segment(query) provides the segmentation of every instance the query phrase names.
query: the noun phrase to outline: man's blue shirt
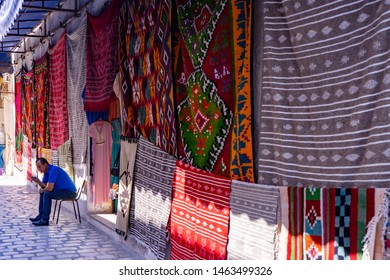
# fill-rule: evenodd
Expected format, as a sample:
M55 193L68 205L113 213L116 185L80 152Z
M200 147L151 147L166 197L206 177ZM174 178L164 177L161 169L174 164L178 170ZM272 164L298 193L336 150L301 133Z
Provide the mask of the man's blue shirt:
M54 189L57 190L69 190L76 193L76 189L75 185L70 177L64 170L57 166L51 165L49 163L49 167L48 170L44 175L42 181L44 183L54 183Z

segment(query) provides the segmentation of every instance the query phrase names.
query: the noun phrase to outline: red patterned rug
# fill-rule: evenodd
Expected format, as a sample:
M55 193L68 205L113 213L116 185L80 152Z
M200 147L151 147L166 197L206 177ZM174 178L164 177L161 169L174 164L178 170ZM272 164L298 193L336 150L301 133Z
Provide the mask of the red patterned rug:
M171 244L171 259L176 260L189 260L193 259L214 260L224 260L227 256L226 250L227 244L229 223L230 207L230 188L231 180L223 177L206 172L177 160L175 174L173 180L173 189L172 204L170 222Z
M115 94L113 88L115 77L118 71L118 60L117 56L118 50L118 4L119 0L113 0L104 12L98 16L87 15L87 27L86 50L86 87L84 103L84 110L92 112L108 110L110 103L110 95L115 99Z
M57 44L49 49L49 79L50 85L49 116L50 136L51 148L56 149L67 141L69 137L68 124L67 94L66 62L66 42L65 31L58 40Z

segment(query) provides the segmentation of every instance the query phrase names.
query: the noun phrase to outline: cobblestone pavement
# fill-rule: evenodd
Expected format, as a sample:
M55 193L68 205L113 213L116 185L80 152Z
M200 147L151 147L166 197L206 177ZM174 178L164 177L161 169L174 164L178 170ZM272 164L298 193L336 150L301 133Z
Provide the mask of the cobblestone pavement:
M81 225L75 218L74 213L67 211L63 206L61 209L60 219L58 225L51 221L49 226L36 227L29 221L29 217L34 217L37 215L38 201L38 195L35 188L30 186L18 186L4 185L5 179L0 175L0 182L3 181L0 185L0 260L8 260L12 259L25 260L69 260L73 259L94 260L115 260L120 259L124 260L133 259L142 260L144 258L136 252L131 251L128 247L113 239L105 233L83 219Z

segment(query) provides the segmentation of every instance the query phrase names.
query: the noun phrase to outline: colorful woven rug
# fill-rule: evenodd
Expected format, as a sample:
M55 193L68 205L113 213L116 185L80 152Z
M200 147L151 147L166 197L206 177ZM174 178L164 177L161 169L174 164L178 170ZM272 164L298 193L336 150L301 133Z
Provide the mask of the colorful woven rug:
M213 173L227 177L250 182L254 181L253 166L251 120L250 65L250 39L251 1L230 1L226 0L212 1L199 1L177 0L177 19L179 30L174 33L174 68L176 95L178 105L179 123L180 127L179 144L180 158L194 166Z
M174 260L189 260L193 259L216 260L225 260L227 256L226 250L228 237L230 206L230 186L231 180L199 169L186 164L181 161L177 161L173 184L172 204L170 221L171 253L170 257Z
M22 112L23 106L23 94L22 89L23 91L22 80L22 74L20 70L15 76L15 164L21 171L23 164L22 160L23 150L23 125L22 121L23 117L23 110Z
M34 70L32 69L28 71L23 70L23 76L22 80L23 86L22 93L23 91L23 99L22 103L23 117L22 124L23 122L23 134L27 136L29 142L34 144L36 139L35 128L35 107L34 82Z
M123 238L127 240L127 236L129 227L130 205L132 193L135 160L136 156L137 146L137 139L121 137L121 143L120 166L120 174L118 196L118 206L116 223L115 228L117 233L125 237Z
M167 226L169 218L171 206L172 185L172 181L176 165L176 159L156 146L141 136L138 143L134 175L134 192L132 197L130 213L130 234L147 246L152 253L160 260L165 259L167 244Z
M145 1L131 0L124 3L120 9L119 40L120 48L119 52L121 80L121 85L123 92L124 109L126 107L125 117L128 123L143 136L160 148L173 156L177 156L177 141L175 117L175 106L173 94L172 79L171 25L171 1Z
M254 23L261 26L264 31L261 52L262 56L261 63L253 66L262 70L262 80L254 86L256 103L261 104L260 109L255 111L255 119L261 120L259 133L255 136L259 143L255 146L260 154L257 162L259 182L268 185L330 187L388 187L390 182L390 151L388 145L390 138L390 100L388 96L390 80L388 55L390 47L388 23L390 19L390 1L325 1L275 1L264 1L263 6L263 17Z
M286 258L295 260L299 259L316 260L351 260L362 259L363 255L363 243L366 233L366 228L370 221L375 216L375 206L377 202L375 199L375 189L353 188L303 188L287 187L288 195L282 198L281 206L289 209L282 210L282 217L283 225L288 232L287 237L287 241L281 240L281 244L287 244L286 254ZM283 215L288 215L288 217L283 217Z
M86 81L85 49L86 39L86 16L85 16L79 27L72 33L67 35L66 39L67 69L67 92L68 110L69 132L69 136L72 140L73 148L73 162L76 164L84 163L86 160L86 156L88 136L88 125L84 109L82 95Z
M48 49L49 57L49 80L50 84L49 113L50 141L50 148L56 149L63 144L69 139L68 118L67 93L66 62L66 37L64 32L59 38L56 44Z
M279 211L279 189L272 186L266 186L241 182L233 179L231 184L230 205L229 241L227 248L227 259L232 260L272 260L276 258L277 249L277 234Z
M382 259L389 260L390 260L390 189L387 189L387 194L386 192L387 200L387 218L383 221L385 221L385 225L384 242L384 258Z
M49 92L50 94L49 77L48 56L46 52L41 58L36 60L34 64L34 71L35 81L34 86L37 105L36 116L36 142L38 147L50 148L50 141L49 116Z
M232 156L230 166L232 179L249 182L254 182L254 177L252 131L252 109L251 74L251 54L252 44L251 40L252 28L252 8L253 10L252 0L231 0L232 18L234 45L233 43L234 53L235 85L235 105L232 132Z
M115 76L118 71L117 57L118 53L118 0L114 0L100 16L94 16L87 14L86 61L86 89L84 103L84 107L85 111L90 111L94 112L107 110L109 108L110 98L111 94L115 98L113 87Z

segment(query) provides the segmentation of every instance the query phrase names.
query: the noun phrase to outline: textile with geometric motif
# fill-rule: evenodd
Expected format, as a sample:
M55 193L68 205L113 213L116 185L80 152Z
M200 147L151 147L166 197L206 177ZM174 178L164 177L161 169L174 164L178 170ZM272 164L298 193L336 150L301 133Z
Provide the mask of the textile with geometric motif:
M152 252L157 259L165 259L166 251L168 245L166 235L171 206L172 186L172 182L176 165L176 159L143 137L141 137L138 142L134 174L134 185L132 198L130 206L130 225L129 230L132 235Z
M56 149L63 144L69 139L69 137L67 91L67 78L66 74L67 70L66 57L66 37L64 31L59 38L55 45L51 46L48 51L49 57L49 80L50 86L49 109L49 113L50 149Z
M230 1L226 0L212 1L199 1L177 0L177 23L178 29L174 31L174 68L176 95L178 106L180 133L178 137L179 158L201 169L223 176L249 182L254 182L252 151L250 75L250 17L251 1Z
M231 186L230 205L229 240L227 248L227 260L275 260L278 244L276 236L278 227L279 220L280 200L279 189L272 186L267 186L233 180Z
M173 190L170 222L171 252L171 259L176 260L189 260L193 259L214 260L224 260L228 256L226 251L228 236L230 208L230 188L231 180L199 169L184 163L181 161L177 161L176 168L173 180Z
M84 110L92 112L104 111L109 108L111 97L115 99L115 95L113 88L115 77L118 70L118 7L119 0L113 0L105 10L98 16L93 16L87 12L86 57L86 85L84 103Z
M85 163L88 139L88 125L83 103L82 94L85 88L86 72L85 50L86 38L86 15L78 27L78 28L71 33L66 33L67 77L67 94L68 110L69 132L69 136L72 140L73 150L73 163L78 164Z
M251 54L252 44L251 40L252 30L252 8L253 10L252 0L231 0L232 18L234 44L233 45L234 51L235 89L235 105L232 132L232 146L231 171L232 179L254 183L253 149L252 136L252 107L251 68Z
M23 141L23 122L22 124L23 114L22 110L23 106L23 97L22 99L23 94L22 89L23 91L22 80L22 74L20 70L15 76L15 164L20 171L22 169Z
M48 56L46 52L41 58L35 60L34 67L34 71L35 81L34 86L37 105L36 116L36 142L38 147L46 148L50 148L50 141L49 116L49 95L50 91L49 82L49 77Z
M175 106L173 96L172 77L171 25L171 2L159 0L155 1L125 1L120 10L120 25L119 29L120 35L120 48L119 52L121 80L126 121L142 135L161 149L172 155L177 157L176 140Z
M22 99L23 99L22 103L23 119L22 121L23 125L23 134L27 136L29 142L34 144L36 139L35 128L35 114L36 112L35 107L34 82L34 70L26 71L28 70L24 69L22 71L23 78L22 76L23 90L22 88L23 95Z
M287 205L288 209L288 227L287 255L287 259L330 260L351 260L362 259L363 255L363 242L366 232L366 228L370 221L375 216L375 203L379 203L375 200L375 188L301 188L289 187L287 201L282 201L282 205Z
M260 64L255 66L262 72L262 79L254 85L256 102L260 107L254 113L256 119L260 120L260 128L255 138L259 141L255 146L259 154L257 161L259 183L278 186L319 187L388 187L390 182L390 150L388 144L390 140L390 100L388 96L390 82L389 59L390 44L388 23L390 19L390 1L263 1L262 20L253 21L264 30L263 39L260 45L262 57Z

